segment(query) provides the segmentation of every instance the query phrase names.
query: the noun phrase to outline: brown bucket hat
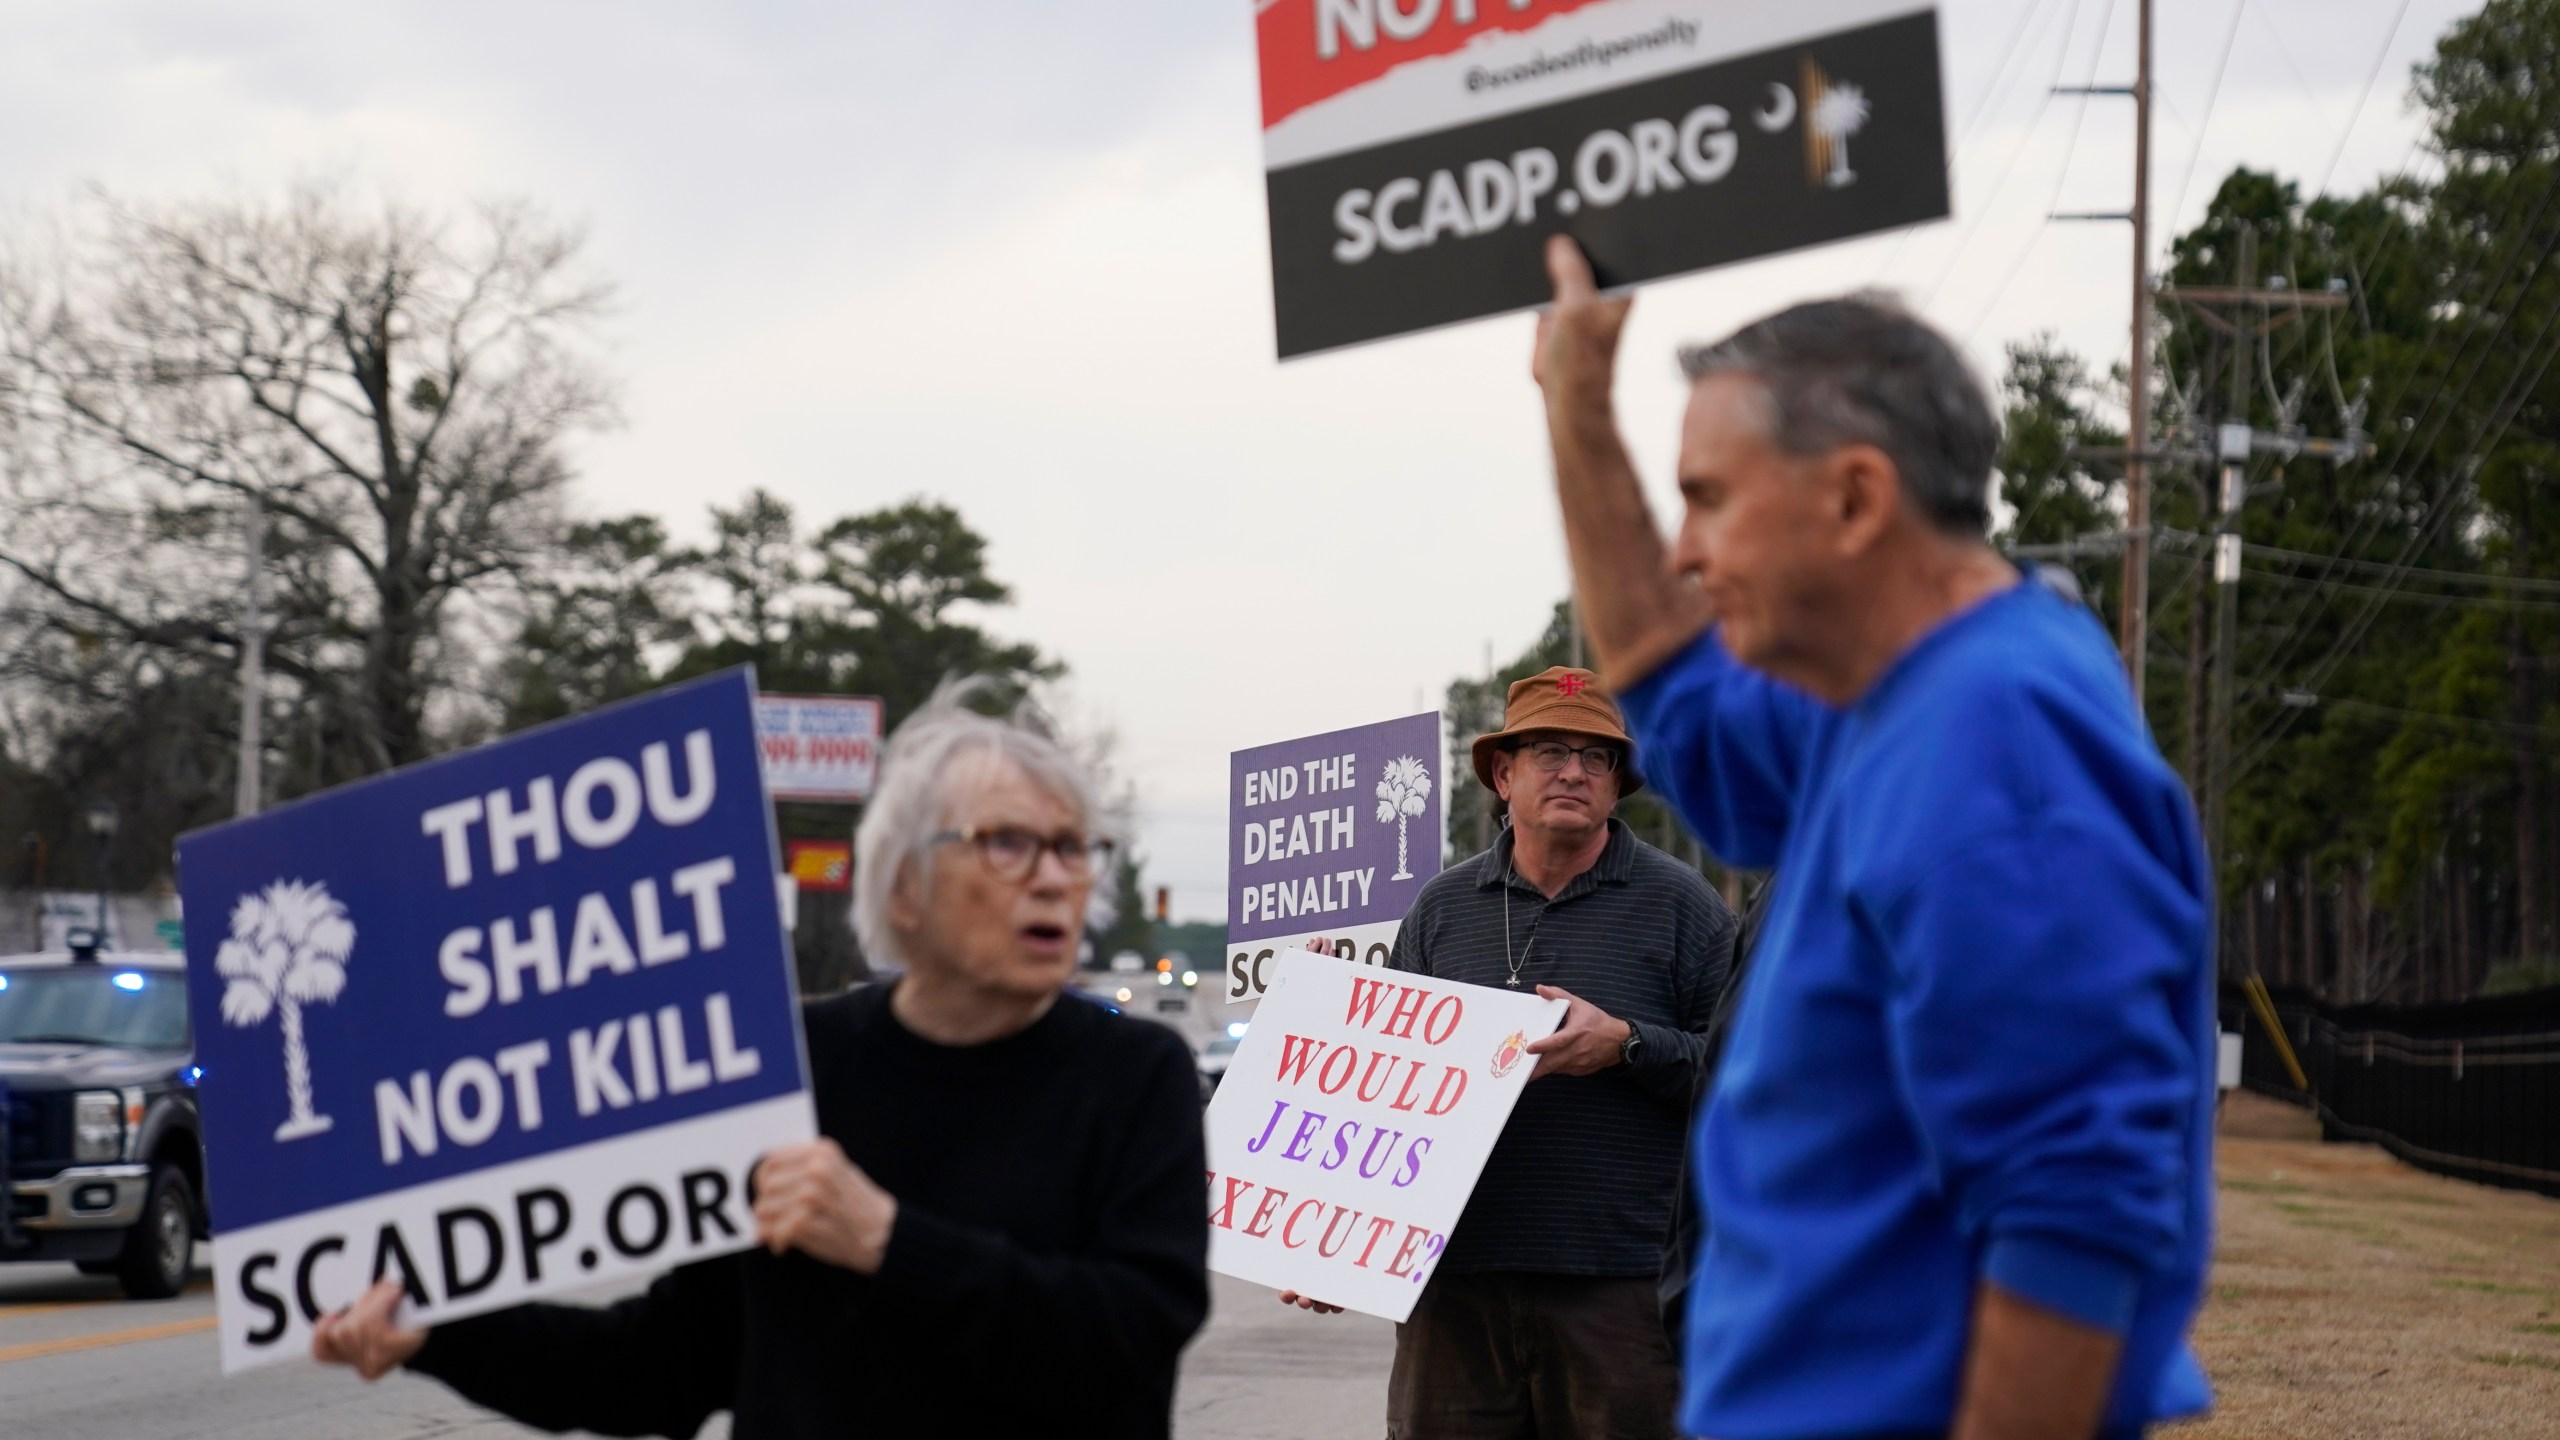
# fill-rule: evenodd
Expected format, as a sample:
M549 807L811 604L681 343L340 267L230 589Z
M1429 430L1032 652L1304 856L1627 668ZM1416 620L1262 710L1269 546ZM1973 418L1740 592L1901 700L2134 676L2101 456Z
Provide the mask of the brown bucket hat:
M1635 743L1625 728L1619 708L1592 671L1559 665L1513 683L1508 690L1503 730L1479 736L1472 743L1473 772L1488 791L1493 791L1492 756L1527 731L1551 731L1588 735L1613 741L1625 748L1625 758L1617 774L1621 798L1644 788L1635 760Z

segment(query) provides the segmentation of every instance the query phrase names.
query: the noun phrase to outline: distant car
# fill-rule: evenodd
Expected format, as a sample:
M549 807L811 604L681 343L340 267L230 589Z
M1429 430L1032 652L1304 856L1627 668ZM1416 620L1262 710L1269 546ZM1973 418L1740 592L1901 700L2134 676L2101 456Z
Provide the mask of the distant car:
M72 1261L86 1274L115 1274L126 1294L139 1300L173 1297L189 1279L193 1241L205 1237L202 1142L181 955L100 952L76 933L74 950L0 957L0 1200L0 1261Z
M1240 1037L1223 1035L1212 1039L1197 1057L1197 1066L1201 1079L1204 1097L1215 1092L1241 1043Z

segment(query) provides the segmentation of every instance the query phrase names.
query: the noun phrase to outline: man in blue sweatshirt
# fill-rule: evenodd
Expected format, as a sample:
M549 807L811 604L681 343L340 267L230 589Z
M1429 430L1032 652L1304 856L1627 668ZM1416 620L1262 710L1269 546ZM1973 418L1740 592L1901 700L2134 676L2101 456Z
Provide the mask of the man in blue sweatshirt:
M1689 1299L1682 1426L1717 1440L1945 1436L1969 1440L2075 1440L2123 1436L2207 1406L2207 1383L2186 1342L2209 1253L2213 1068L2209 872L2188 798L2151 743L2107 636L2089 612L2023 577L1985 541L1999 423L1983 390L1947 340L1885 298L1859 297L1797 306L1681 358L1693 385L1678 454L1685 516L1669 545L1654 524L1611 413L1614 355L1629 302L1600 296L1579 250L1559 236L1548 251L1557 292L1536 348L1582 619L1660 787L1726 863L1776 871L1776 890L1693 1151L1709 1235Z

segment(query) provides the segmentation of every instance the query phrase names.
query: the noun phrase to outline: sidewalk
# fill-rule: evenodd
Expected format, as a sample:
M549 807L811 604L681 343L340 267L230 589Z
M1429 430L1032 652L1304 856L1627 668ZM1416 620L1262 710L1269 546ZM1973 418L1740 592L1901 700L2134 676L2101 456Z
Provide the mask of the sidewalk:
M1319 1316L1280 1304L1270 1289L1212 1273L1212 1319L1184 1355L1175 1410L1177 1440L1363 1440L1383 1434L1387 1380L1394 1342L1392 1324L1360 1313Z

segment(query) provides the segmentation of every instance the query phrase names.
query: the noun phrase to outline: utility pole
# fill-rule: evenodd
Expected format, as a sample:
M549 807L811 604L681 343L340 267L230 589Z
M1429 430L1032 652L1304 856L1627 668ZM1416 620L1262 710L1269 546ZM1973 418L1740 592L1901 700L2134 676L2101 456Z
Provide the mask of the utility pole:
M2122 456L2126 469L2126 504L2120 608L2120 644L2138 713L2142 708L2147 673L2149 540L2151 529L2150 454L2150 336L2153 314L2153 293L2148 270L2148 226L2153 58L2153 0L2140 0L2137 16L2137 71L2131 86L2058 86L2053 93L2131 97L2135 112L2134 182L2131 209L2126 212L2056 214L2050 219L2082 221L2130 221L2132 233L2132 280L2127 443Z
M2150 172L2153 0L2141 0L2138 8L2137 73L2132 93L2135 110L2135 173L2131 213L2133 270L2132 284L2127 481L2127 539L2122 586L2121 642L2137 714L2143 713L2147 667L2148 623L2148 571L2151 516L2149 472L2150 372L2149 342L2152 319L2152 289L2148 273L2148 210Z
M2254 433L2250 424L2250 372L2254 337L2273 327L2273 314L2257 315L2244 308L2236 313L2240 332L2232 340L2231 388L2216 448L2221 462L2218 502L2213 516L2215 605L2208 747L2204 766L2207 806L2206 823L2211 853L2218 864L2226 854L2225 822L2230 755L2231 683L2242 550L2239 523L2245 500L2246 466ZM2237 280L2244 293L2255 286L2256 226L2244 223L2240 230Z
M2225 420L2218 429L2214 451L2196 458L2220 462L2218 504L2212 516L2214 611L2209 721L2199 800L2210 850L2217 867L2225 856L2237 602L2244 549L2240 528L2248 492L2245 467L2254 455L2271 455L2284 459L2306 456L2341 463L2364 457L2372 448L2361 430L2361 400L2348 407L2349 433L2344 439L2313 439L2298 433L2289 399L2274 431L2257 430L2250 422L2253 350L2262 337L2316 309L2345 309L2348 297L2337 291L2306 293L2285 283L2287 276L2264 288L2255 284L2255 229L2244 224L2240 235L2238 285L2164 290L2162 298L2186 308L2230 345L2233 359Z
M256 815L262 806L263 702L263 651L264 647L263 582L264 521L262 500L253 495L248 499L246 519L246 581L244 597L240 670L241 708L236 774L235 816Z

